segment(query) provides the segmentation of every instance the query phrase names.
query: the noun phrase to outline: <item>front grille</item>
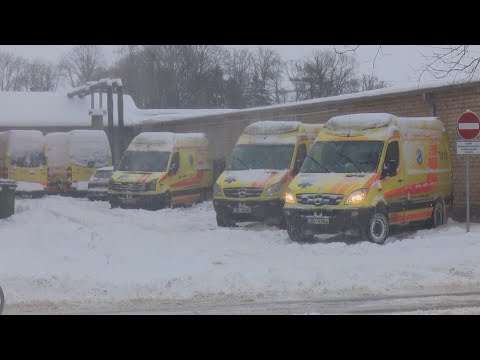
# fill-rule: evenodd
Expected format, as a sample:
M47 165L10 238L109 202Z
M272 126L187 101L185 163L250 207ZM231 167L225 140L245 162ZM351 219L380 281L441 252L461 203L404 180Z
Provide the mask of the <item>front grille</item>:
M125 183L113 182L110 187L111 190L117 191L138 192L142 192L146 191L146 184L144 183L136 184L138 183Z
M88 186L89 189L94 188L104 188L108 187L108 184L94 183L89 183Z
M224 188L224 193L226 197L235 198L245 198L258 197L262 194L263 190L263 188Z
M308 205L322 206L329 205L339 205L344 196L340 194L297 194L297 201L299 204Z

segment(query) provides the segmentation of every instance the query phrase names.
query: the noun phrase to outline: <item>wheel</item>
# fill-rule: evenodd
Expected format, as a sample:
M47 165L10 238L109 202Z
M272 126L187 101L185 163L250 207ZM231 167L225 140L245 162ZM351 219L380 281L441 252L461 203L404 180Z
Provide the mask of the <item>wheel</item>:
M119 206L119 204L117 202L109 201L111 208L112 209L118 208Z
M170 192L167 192L164 199L164 208L169 209L173 208L172 196Z
M294 222L287 222L286 226L288 234L291 240L295 242L303 243L312 241L314 239L314 235L306 235L301 227L298 226L298 223Z
M217 212L216 217L217 225L220 227L236 227L235 221L232 219L224 215L218 214Z
M378 244L383 244L387 238L389 234L389 225L388 220L385 214L381 213L375 213L370 219L368 223L362 230L363 239Z
M283 216L279 216L275 217L266 218L264 222L268 225L272 225L284 230L287 229L285 217Z
M433 211L432 213L432 217L427 221L427 227L428 229L432 229L437 227L445 223L445 210L443 205L443 201L439 200L437 200Z
M204 188L203 190L201 190L200 194L200 198L199 203L208 201L208 197L207 192Z
M0 315L2 314L5 306L5 299L3 291L0 285Z

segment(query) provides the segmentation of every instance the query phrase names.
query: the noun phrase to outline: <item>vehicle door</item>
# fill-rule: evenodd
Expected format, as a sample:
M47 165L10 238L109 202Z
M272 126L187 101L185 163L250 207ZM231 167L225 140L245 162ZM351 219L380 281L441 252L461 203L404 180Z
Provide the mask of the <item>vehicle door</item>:
M401 165L400 150L400 145L398 140L393 140L388 143L384 161L381 168L381 176L380 178L383 194L388 206L389 223L400 223L404 221L405 207L404 169Z

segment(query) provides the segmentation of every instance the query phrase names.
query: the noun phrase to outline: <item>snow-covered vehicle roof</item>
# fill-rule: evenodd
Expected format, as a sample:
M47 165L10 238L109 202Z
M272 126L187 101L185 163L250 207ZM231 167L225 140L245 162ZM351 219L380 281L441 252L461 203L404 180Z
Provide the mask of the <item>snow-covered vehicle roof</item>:
M272 121L267 120L255 122L249 125L244 129L244 133L250 135L273 135L280 134L297 131L301 124L301 122L295 121Z
M337 133L346 133L351 134L360 133L368 130L385 128L386 134L390 134L394 131L399 131L400 135L408 135L413 129L424 130L430 130L442 132L446 131L443 123L436 117L398 117L394 115L386 113L361 113L336 116L327 121L324 128Z
M132 141L127 150L146 151L171 151L175 147L187 146L193 144L207 146L208 142L206 135L202 133L183 133L161 132L145 132L136 136Z
M113 166L109 166L107 167L103 167L96 170L98 171L113 171Z
M80 166L89 166L92 162L96 168L107 166L111 158L111 151L109 142L106 133L102 130L73 130L68 133L68 143L70 159L76 164Z

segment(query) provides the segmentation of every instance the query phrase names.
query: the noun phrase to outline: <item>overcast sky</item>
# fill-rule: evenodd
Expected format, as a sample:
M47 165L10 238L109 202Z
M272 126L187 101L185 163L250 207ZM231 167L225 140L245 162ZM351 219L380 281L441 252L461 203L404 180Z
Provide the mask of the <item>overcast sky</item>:
M379 78L385 81L391 86L414 86L418 84L418 76L423 64L425 60L422 54L431 54L432 50L430 46L410 45L383 45L380 52L376 58L374 72ZM54 61L58 61L63 54L75 45L0 45L0 50L6 50L25 57L32 58L39 58ZM301 58L310 54L314 49L333 48L333 45L226 45L230 47L249 47L254 48L260 46L267 46L276 49L284 59L288 60ZM377 45L362 45L356 51L360 66L361 71L365 73L371 73L375 57L379 48ZM106 45L105 50L108 61L113 61L118 45ZM435 80L427 74L422 77L422 82ZM344 45L339 45L336 49L345 49Z

